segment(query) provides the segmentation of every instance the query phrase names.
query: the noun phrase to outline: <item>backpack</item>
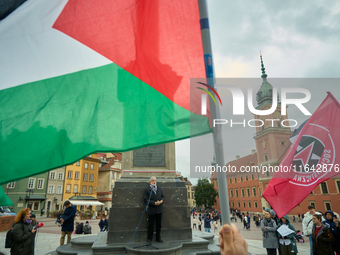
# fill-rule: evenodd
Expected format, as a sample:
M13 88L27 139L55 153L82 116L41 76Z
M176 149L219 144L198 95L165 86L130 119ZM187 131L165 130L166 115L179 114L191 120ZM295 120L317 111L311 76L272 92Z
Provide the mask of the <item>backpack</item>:
M85 225L84 228L84 234L91 234L91 227L89 225Z
M14 244L14 241L12 235L12 231L14 227L17 223L15 224L13 224L12 228L9 230L8 231L6 235L5 244L5 248L12 248ZM23 232L24 230L24 226L21 222L22 228Z
M76 228L76 234L82 234L83 232L83 223L81 223L77 225Z

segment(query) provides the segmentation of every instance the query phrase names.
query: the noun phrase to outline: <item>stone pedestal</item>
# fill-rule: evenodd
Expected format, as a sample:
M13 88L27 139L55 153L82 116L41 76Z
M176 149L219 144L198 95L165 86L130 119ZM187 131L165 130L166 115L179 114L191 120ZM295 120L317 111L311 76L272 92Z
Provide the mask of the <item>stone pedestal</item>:
M109 230L107 240L107 244L125 243L129 243L140 221L140 225L134 237L133 242L147 242L147 236L148 217L147 212L143 213L145 209L144 194L144 190L149 187L150 176L155 176L157 179L157 185L163 189L164 198L164 211L162 217L162 224L161 237L164 241L185 240L191 240L192 234L190 219L190 210L187 200L187 191L184 182L176 178L175 163L175 148L173 143L144 148L134 151L123 153L122 158L122 165L123 175L121 179L116 182L112 197L112 206L110 210L109 223Z
M107 243L129 243L141 218L140 225L132 242L147 242L147 221L148 217L147 212L143 213L145 206L143 197L144 191L149 185L149 178L140 178L136 179L128 178L123 178L116 182L116 186L113 191L112 205L109 218L109 229ZM185 240L191 240L192 236L192 232L190 220L190 209L187 202L187 192L184 181L174 178L165 178L157 177L157 185L161 187L165 198L164 205L164 211L162 217L162 224L161 237L164 241ZM142 214L143 218L141 219ZM155 234L154 239L155 242Z

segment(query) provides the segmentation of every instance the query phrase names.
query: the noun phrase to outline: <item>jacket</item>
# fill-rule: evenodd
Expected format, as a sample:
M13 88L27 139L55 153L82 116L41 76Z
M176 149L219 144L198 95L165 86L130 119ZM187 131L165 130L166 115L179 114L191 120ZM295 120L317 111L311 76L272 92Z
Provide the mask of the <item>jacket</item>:
M338 233L336 225L333 220L334 219L328 220L326 216L327 213L331 213L333 219L334 215L333 211L329 211L331 210L327 211L325 213L326 220L322 221L322 224L325 224L329 229L333 235L336 240L337 238L339 233Z
M158 185L156 195L152 190L150 184L149 186L144 192L144 201L147 205L149 199L150 193L151 192L152 192L148 206L148 211L147 209L148 215L162 214L163 212L164 197L162 189ZM155 203L156 202L161 200L163 200L163 203L160 205L156 206Z
M74 231L74 220L76 212L76 207L72 205L65 209L65 210L63 214L62 219L64 219L64 222L63 222L61 231Z
M272 219L271 218L269 223L265 217L261 222L261 229L263 233L263 248L276 249L280 248L279 247L278 242L278 238L276 234L277 227L276 222ZM265 228L266 226L267 228L267 229Z
M14 242L11 252L12 255L34 255L34 242L35 234L34 234L30 231L33 227L32 223L28 225L22 221L18 222L20 223L15 224L11 234ZM24 227L24 230L22 230L22 223Z
M318 254L319 255L332 255L334 254L333 251L331 244L334 240L334 238L330 231L326 225L322 224L321 229L318 234L317 237L317 243L315 243L315 230L316 226L314 224L313 227L312 234L313 250L314 254L317 250Z
M210 218L208 220L207 216L204 216L204 228L211 228L211 224L209 223L213 220Z
M308 235L308 236L312 234L313 226L312 216L309 211L304 215L304 218L302 222L303 232L304 235ZM325 220L322 216L322 223ZM314 214L320 214L321 216L321 213L317 212Z
M296 232L294 226L290 223L288 215L285 215L284 217L288 222L288 228L294 231L295 232L290 234L286 236L285 235L285 239L289 239L291 242L292 248L291 252L294 253L298 253L298 251L296 243ZM284 224L280 219L279 225L278 223L278 228L282 226ZM277 232L278 238L281 239L282 237L282 235Z

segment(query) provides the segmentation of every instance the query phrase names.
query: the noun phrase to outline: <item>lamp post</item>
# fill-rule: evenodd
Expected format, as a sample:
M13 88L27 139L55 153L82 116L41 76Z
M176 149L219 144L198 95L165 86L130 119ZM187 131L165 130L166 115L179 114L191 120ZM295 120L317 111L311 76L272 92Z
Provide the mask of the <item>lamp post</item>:
M30 199L31 194L32 194L35 192L31 189L27 189L26 192L26 200L28 200ZM27 205L27 207L31 209L32 209L32 205L30 206L28 206L30 204L29 200L27 203Z

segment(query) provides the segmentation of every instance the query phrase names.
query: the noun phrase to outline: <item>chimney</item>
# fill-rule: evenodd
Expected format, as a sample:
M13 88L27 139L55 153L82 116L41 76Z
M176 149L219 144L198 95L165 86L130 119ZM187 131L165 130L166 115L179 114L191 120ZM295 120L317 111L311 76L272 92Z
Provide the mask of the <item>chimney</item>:
M251 151L252 155L254 155L256 151L257 150L252 149Z
M238 154L236 157L236 159L237 161L240 157Z

